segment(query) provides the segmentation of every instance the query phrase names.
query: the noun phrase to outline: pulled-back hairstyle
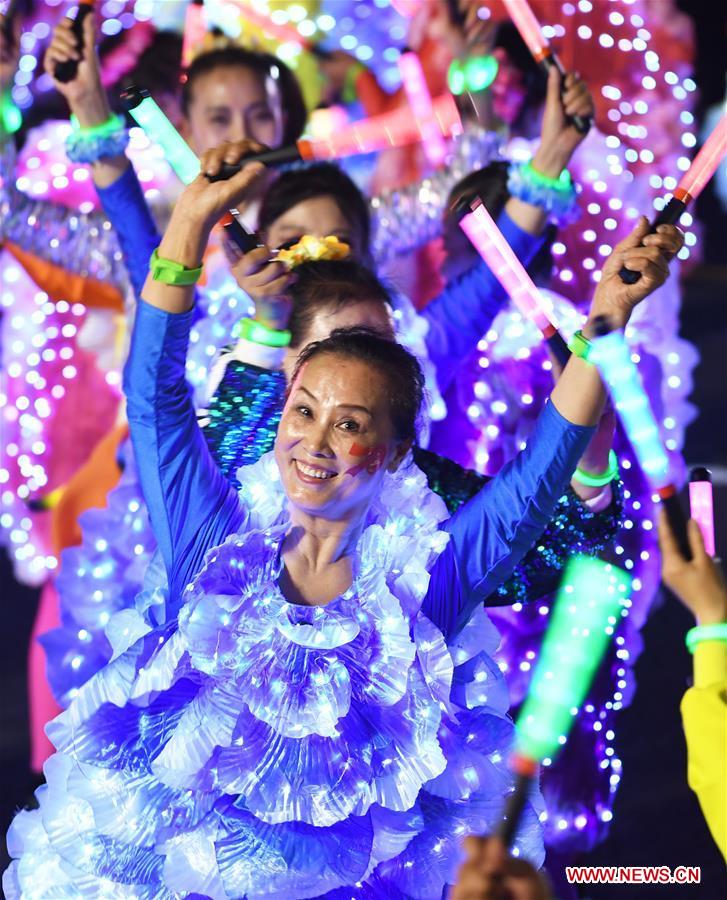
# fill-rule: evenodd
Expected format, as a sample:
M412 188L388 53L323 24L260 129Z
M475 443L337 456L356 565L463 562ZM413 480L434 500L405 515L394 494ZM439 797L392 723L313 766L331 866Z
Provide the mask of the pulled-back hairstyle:
M330 196L336 203L343 216L360 237L360 242L367 262L369 261L371 224L368 204L364 196L352 179L339 167L330 163L319 163L285 172L268 188L261 205L257 228L264 233L283 214L303 201L322 196Z
M380 303L382 308L390 311L392 304L391 292L375 273L352 259L315 261L302 264L295 269L296 279L287 290L292 302L292 310L288 327L291 333L291 347L296 348L304 345L314 317L321 310L335 312L344 306L362 302Z
M327 339L309 344L302 352L298 358L291 384L295 382L297 376L308 361L324 354L335 355L342 358L359 360L369 365L386 378L391 419L395 438L401 441L416 439L419 417L424 397L424 377L418 361L410 352L393 340L368 327L335 329Z
M283 144L293 144L300 136L306 123L307 112L300 86L294 74L282 61L267 52L252 50L234 45L213 50L201 54L195 58L187 70L183 81L181 102L184 115L188 114L194 83L198 78L219 68L243 67L252 70L262 78L271 77L278 85L284 117Z

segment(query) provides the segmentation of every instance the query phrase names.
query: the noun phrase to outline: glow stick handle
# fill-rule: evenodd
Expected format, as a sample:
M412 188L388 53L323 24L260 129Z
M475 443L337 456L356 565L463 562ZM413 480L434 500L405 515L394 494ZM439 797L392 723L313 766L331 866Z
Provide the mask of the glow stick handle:
M83 47L83 23L85 19L93 10L95 0L80 0L77 13L74 21L71 30L76 40L78 49L83 57L88 48ZM56 64L54 71L54 78L62 83L68 83L74 80L77 76L79 61L71 59Z
M559 59L544 36L540 25L526 0L503 0L507 11L535 60L547 71L555 67L563 77L566 73ZM591 117L573 116L568 119L579 133L586 134L590 129L592 122ZM564 88L563 83L560 90L562 95Z
M711 556L715 556L715 538L713 504L713 490L711 474L706 468L699 467L693 469L690 474L689 488L690 516L699 524L707 553Z
M523 316L531 320L539 329L559 362L565 364L570 356L566 343L557 329L557 323L552 320L537 288L480 199L478 197L471 208L464 204L458 211L461 215L459 224L479 254L491 269Z
M697 198L711 178L720 162L727 152L727 113L725 113L693 160L688 170L681 179L672 197L652 222L649 233L654 233L660 224L676 224L691 201ZM641 274L622 266L619 275L625 284L635 284L640 278Z
M514 790L508 797L503 815L503 819L496 832L506 848L510 848L515 839L521 817L527 803L531 787L537 774L538 762L529 758L517 754L513 757L512 764L516 774Z

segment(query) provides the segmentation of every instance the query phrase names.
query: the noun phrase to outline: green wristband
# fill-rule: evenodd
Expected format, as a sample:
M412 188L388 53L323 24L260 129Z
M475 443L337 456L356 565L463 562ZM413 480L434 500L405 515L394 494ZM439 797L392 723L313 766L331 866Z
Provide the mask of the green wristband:
M13 101L9 90L0 95L0 123L2 126L2 137L11 135L18 131L22 124L22 115L20 111Z
M270 328L252 318L243 318L234 326L233 335L236 339L244 339L265 346L277 348L284 348L290 345L291 339L291 332L287 330L278 330Z
M694 649L697 644L708 641L717 641L727 643L727 622L696 626L688 631L685 639L686 645L690 653L694 653Z
M125 121L122 116L115 114L111 114L109 118L103 122L92 126L81 126L76 115L71 115L70 120L74 131L89 137L103 137L117 132L125 128Z
M576 469L573 477L583 485L589 487L602 487L612 482L619 474L619 470L617 458L615 451L611 450L609 454L607 470L601 474L588 473L579 468Z
M158 248L153 251L150 263L150 270L153 280L163 283L176 286L190 286L196 284L202 274L203 264L196 268L188 268L178 262L158 257Z
M587 362L591 362L589 359L592 347L591 341L586 338L581 330L577 330L567 345L570 351L573 355L582 359Z
M568 170L564 169L557 179L544 175L533 168L531 161L529 161L522 166L523 175L535 184L552 189L570 193L572 189L572 182L570 174Z

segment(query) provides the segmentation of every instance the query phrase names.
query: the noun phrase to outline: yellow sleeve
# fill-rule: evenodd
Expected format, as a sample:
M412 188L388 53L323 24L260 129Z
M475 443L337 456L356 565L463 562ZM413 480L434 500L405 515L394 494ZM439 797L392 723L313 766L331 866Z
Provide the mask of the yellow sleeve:
M694 657L694 686L687 691L682 700L681 709L688 754L688 783L697 795L704 816L713 837L723 855L727 861L727 642L706 641L696 645Z

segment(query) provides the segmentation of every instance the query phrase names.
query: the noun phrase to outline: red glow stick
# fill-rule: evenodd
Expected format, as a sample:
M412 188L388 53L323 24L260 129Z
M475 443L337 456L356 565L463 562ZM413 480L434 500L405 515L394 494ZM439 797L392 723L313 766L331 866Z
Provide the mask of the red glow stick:
M727 152L727 113L724 113L720 120L695 157L687 171L683 176L674 192L674 197L686 204L697 198L711 178L720 162Z
M553 55L548 41L543 34L539 23L526 0L502 0L509 15L534 58L538 62L542 62L545 57Z
M711 556L715 556L715 539L713 505L713 490L710 472L705 468L699 467L691 470L689 486L690 516L699 524L707 553Z
M330 160L403 146L421 141L422 137L416 118L410 109L404 108L355 122L327 138L314 140L302 139L291 146L268 151L247 158L244 162L259 161L267 165L281 165L301 160ZM434 101L433 106L434 119L441 133L445 135L453 135L462 133L462 125L456 105L451 95L447 94ZM224 164L217 176L210 177L210 181L225 180L240 171L241 164Z
M724 113L720 120L695 157L686 173L682 177L671 198L651 223L650 233L654 233L660 224L676 224L691 201L697 198L711 178L720 162L727 152L727 113ZM641 274L622 266L619 275L624 283L633 284L639 280Z
M414 53L410 51L401 54L398 61L404 89L411 109L419 125L424 151L429 162L434 166L440 166L444 163L447 153L447 146L441 130L435 119L431 95L429 91L419 57Z
M554 67L560 72L561 76L565 75L565 70L556 54L543 34L539 23L526 0L503 0L504 5L512 20L535 60L547 71ZM590 129L591 121L590 117L574 116L569 119L578 132L585 134Z
M478 197L472 204L471 210L460 219L460 226L482 258L488 265L524 317L532 321L539 329L560 362L568 361L569 352L558 330L557 322L543 300L537 288L480 199Z

